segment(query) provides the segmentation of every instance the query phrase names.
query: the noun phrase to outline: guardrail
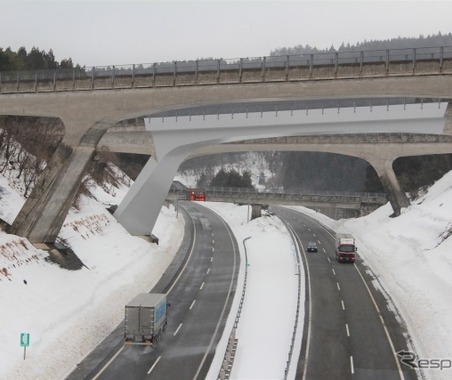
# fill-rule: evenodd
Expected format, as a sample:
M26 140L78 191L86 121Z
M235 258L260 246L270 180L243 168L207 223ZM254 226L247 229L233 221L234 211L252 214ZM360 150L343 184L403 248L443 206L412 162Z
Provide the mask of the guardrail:
M242 289L242 293L238 309L232 330L229 338L228 343L218 378L218 380L225 380L230 378L230 376L235 356L235 353L237 348L238 340L236 337L236 333L240 318L245 298L246 291L247 285L248 265L248 261L246 243L251 237L248 237L243 240L244 251L245 253L245 272L243 288Z
M263 202L279 201L302 202L317 202L340 203L360 203L383 204L387 203L387 197L385 193L357 192L335 192L323 191L303 193L303 192L296 193L288 192L261 192L253 188L219 187L207 187L200 189L205 195L205 200L210 201L224 201ZM173 197L182 195L186 196L189 189L186 190L174 189L170 190L168 200Z
M330 52L307 54L247 58L211 59L89 67L79 67L68 69L0 72L0 93L66 91L103 89L178 86L229 83L249 83L273 81L296 81L310 79L363 76L433 74L452 73L452 46L345 52Z
M292 199L296 200L315 201L340 202L364 202L387 203L386 193L354 192L332 192L328 191L308 192L297 192L299 193L278 191L279 192L263 192L248 188L220 187L206 187L205 190L207 200L211 199L216 196L227 196L235 198L245 199L247 198L255 200L264 200L269 198Z
M290 233L293 241L294 242L296 263L297 273L296 272L298 282L297 287L297 303L295 316L295 320L292 332L292 337L285 369L284 374L284 380L288 379L287 378L292 360L293 351L295 346L296 337L298 328L298 323L300 315L301 301L301 288L302 290L301 281L302 274L301 269L301 261L300 254L296 241L294 232L287 223L283 221L283 222Z

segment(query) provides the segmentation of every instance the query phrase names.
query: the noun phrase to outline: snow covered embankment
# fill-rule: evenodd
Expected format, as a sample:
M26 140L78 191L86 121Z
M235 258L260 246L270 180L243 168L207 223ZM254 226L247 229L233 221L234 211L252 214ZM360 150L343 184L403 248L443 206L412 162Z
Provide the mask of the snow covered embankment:
M77 271L67 271L45 260L46 253L33 247L26 239L0 232L0 297L3 306L0 315L0 379L62 379L123 319L123 305L140 292L149 291L156 283L176 252L183 236L183 218L176 219L174 210L163 208L153 232L159 239L159 247L140 238L129 235L104 208L99 202L91 198L85 198L80 211L71 210L60 233L87 267ZM8 202L6 197L2 197L0 215L14 215L21 208L17 201ZM20 332L30 333L30 346L27 351L26 361L23 358L23 348L19 346ZM97 189L96 198L106 201L110 196ZM6 186L2 180L2 188ZM9 193L15 192L8 188Z

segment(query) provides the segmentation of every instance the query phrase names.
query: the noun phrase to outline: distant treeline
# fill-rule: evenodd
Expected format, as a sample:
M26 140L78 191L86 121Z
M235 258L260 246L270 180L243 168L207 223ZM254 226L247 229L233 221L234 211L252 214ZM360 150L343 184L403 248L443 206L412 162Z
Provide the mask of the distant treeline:
M328 49L319 49L308 44L306 45L299 45L292 47L282 47L271 51L270 56L292 55L318 53L339 52L350 52L372 50L403 49L429 47L452 46L452 33L444 34L440 33L426 36L421 35L418 37L401 37L384 40L365 40L352 45L349 43L342 43L337 49L333 45Z
M46 52L35 47L33 47L28 53L25 47L20 47L16 53L10 47L6 48L7 49L0 48L0 71L15 71L38 70L61 69L69 69L74 67L74 65L71 58L64 59L59 62L56 60L52 49Z

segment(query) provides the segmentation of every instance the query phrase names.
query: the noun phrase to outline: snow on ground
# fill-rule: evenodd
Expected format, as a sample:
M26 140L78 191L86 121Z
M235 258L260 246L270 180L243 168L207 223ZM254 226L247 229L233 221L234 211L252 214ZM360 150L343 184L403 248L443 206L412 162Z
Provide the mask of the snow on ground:
M46 253L33 247L26 239L0 232L0 298L3 306L0 315L0 379L62 379L123 319L124 305L138 293L150 291L174 256L183 236L183 218L176 219L174 211L163 207L153 233L160 238L158 246L128 234L105 209L99 202L86 198L80 212L72 210L65 221L60 236L66 240L87 267L77 271L63 270L45 260ZM2 192L1 206L3 215L10 215L19 210L15 203L21 197L15 197L11 203L3 194L14 193L12 189ZM27 351L26 360L23 359L23 349L18 345L21 332L30 333L30 346ZM98 188L95 195L105 201L113 201ZM117 189L117 193L123 193L125 189Z
M226 220L233 232L241 249L241 271L233 307L213 364L208 375L209 380L217 378L229 336L234 322L244 283L244 270L248 270L244 305L241 313L237 330L238 346L230 379L283 379L292 339L298 294L298 280L296 264L296 252L287 230L278 218L268 216L248 222L248 207L229 204L206 202L205 204ZM302 307L299 312L301 317L298 326L293 356L297 358L300 354L304 311ZM301 305L304 305L304 279L301 288ZM248 266L245 258L244 241L247 237L251 237L245 241L248 261Z
M96 201L86 199L82 211L69 213L60 236L68 241L87 267L79 271L69 272L45 261L43 252L32 247L27 240L0 232L0 297L3 306L0 315L0 379L62 379L123 317L123 305L137 293L151 289L175 253L182 237L183 218L176 219L174 211L163 208L154 232L160 239L160 245L156 246L129 235ZM408 325L418 356L430 359L452 359L452 237L452 171L433 186L428 193L404 211L400 217L390 218L392 211L388 204L365 218L335 221L307 209L303 210L336 230L353 233L357 239L360 254L377 277ZM245 237L252 236L247 242L250 263L245 303L238 329L239 347L233 374L236 379L246 376L253 378L280 378L286 362L292 332L296 293L293 289L294 275L294 251L284 227L275 218L263 218L247 223L247 207L208 203L230 223L240 245ZM0 217L11 222L24 200L6 186L0 176ZM220 343L211 373L218 373L241 293L245 268L242 263L238 287L232 314ZM263 319L262 307L269 304L269 299L285 311L274 315L278 324ZM31 341L26 360L22 359L23 349L18 346L20 332L30 332ZM430 370L429 378L451 379L452 370ZM95 197L107 204L112 200L99 190ZM286 332L273 326L287 326ZM285 296L283 300L277 298L283 291ZM279 336L268 338L276 330Z

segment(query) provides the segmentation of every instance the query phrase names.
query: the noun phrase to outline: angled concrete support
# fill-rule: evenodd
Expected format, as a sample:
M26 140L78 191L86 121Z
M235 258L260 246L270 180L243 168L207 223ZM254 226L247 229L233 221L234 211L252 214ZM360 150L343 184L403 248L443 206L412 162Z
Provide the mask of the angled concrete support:
M448 135L452 135L452 102L449 102L446 109L445 114L444 116L446 121L444 127L444 134Z
M394 159L389 159L385 160L381 160L380 162L375 162L369 161L376 171L381 181L383 187L387 195L389 202L390 202L394 212L393 216L399 216L401 213L401 209L410 206L410 203L406 195L401 188L398 180L393 169L393 163Z
M114 215L121 225L126 228L128 232L134 235L150 235L166 198L172 182L180 165L186 157L187 153L177 152L172 152L166 156L164 160L157 161L153 158L150 158L124 199L119 206Z
M53 243L57 237L62 225L71 206L87 167L92 158L97 143L105 131L111 125L104 123L97 123L81 138L79 146L70 146L63 141L59 145L56 151L39 179L37 184L16 218L9 232L28 238L31 242L44 242Z

